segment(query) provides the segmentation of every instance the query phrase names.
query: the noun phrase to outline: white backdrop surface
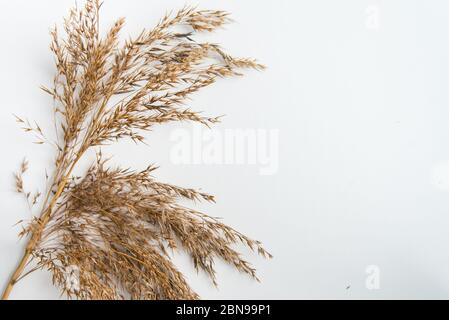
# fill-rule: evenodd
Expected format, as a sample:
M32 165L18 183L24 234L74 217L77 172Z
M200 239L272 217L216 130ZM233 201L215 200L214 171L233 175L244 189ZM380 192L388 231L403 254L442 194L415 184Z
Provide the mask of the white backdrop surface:
M219 81L216 85L194 96L191 107L211 115L227 115L217 129L221 133L239 129L264 131L279 130L279 139L274 141L270 162L277 169L269 175L261 175L260 166L248 162L224 164L192 163L179 165L171 156L174 146L173 135L179 128L194 131L187 123L159 127L149 134L149 148L126 142L104 149L104 153L114 155L112 162L141 169L154 162L161 167L155 174L159 180L183 186L199 188L217 196L218 204L195 207L215 216L223 217L225 222L253 238L260 239L274 256L274 260L266 261L248 253L247 257L257 267L262 283L257 283L219 263L219 289L214 288L203 274L197 275L186 256L175 256L176 261L194 288L204 299L376 299L449 298L449 90L449 1L381 0L219 1L119 1L105 0L102 22L105 27L120 15L127 18L125 34L135 34L143 27L152 27L167 10L181 8L185 3L198 4L200 8L223 9L230 12L236 22L206 38L222 45L235 55L256 57L269 67L264 73L251 72L244 78ZM30 190L43 187L44 168L51 168L53 156L50 147L33 145L31 138L20 131L11 114L34 118L45 128L51 129L51 102L39 89L40 84L50 84L54 71L49 48L49 28L62 19L74 2L70 0L0 1L0 88L2 95L0 111L0 135L2 150L0 173L0 288L4 285L19 259L24 242L17 239L19 228L12 225L31 216L23 199L14 193L12 173L25 155L30 160L30 171L26 177ZM60 299L58 291L51 286L49 273L37 272L17 285L11 299Z

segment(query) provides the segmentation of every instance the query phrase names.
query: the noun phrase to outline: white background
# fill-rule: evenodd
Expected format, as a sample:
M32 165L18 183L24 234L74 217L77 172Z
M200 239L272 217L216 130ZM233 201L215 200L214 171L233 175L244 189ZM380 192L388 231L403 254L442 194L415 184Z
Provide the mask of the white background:
M223 81L195 96L191 107L211 115L228 115L218 129L280 129L279 152L279 171L273 176L260 176L257 166L243 165L209 166L173 164L169 156L173 145L169 135L185 123L159 127L149 135L149 148L125 142L103 152L116 155L112 162L141 169L152 163L162 166L156 175L159 180L183 186L200 188L217 196L218 204L197 207L261 241L276 257L269 261L247 254L258 270L263 283L256 283L226 266L218 265L220 289L215 289L204 275L197 276L185 256L175 258L196 291L205 299L312 299L449 298L449 90L449 3L445 1L378 0L224 1L193 1L202 8L223 9L232 12L235 23L207 38L220 43L235 55L256 57L270 68L264 73L251 72L244 78ZM0 88L1 92L0 121L1 156L0 177L0 288L4 285L18 260L24 243L17 240L18 227L12 227L18 220L31 218L22 198L14 193L12 173L25 155L30 160L31 170L27 177L29 189L43 188L44 168L51 166L53 156L51 148L33 145L31 138L20 131L12 117L13 113L35 119L45 128L51 129L51 101L38 89L41 84L50 84L54 70L49 49L49 27L60 21L74 2L70 0L0 1ZM154 25L166 11L182 7L187 1L106 1L101 19L106 26L119 16L127 16L126 35ZM15 299L59 299L59 292L50 285L50 275L39 271L17 285L11 297ZM367 266L376 265L380 271L380 289L372 290L366 286Z

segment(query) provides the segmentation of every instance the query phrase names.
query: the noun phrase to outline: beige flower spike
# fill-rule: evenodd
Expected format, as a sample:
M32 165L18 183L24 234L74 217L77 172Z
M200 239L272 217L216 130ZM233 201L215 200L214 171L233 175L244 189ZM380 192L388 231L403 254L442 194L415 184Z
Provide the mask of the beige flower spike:
M21 235L29 240L23 257L4 292L3 299L7 299L16 283L35 270L44 269L51 271L54 282L66 296L82 299L195 299L199 297L187 284L184 277L171 261L167 251L172 248L182 250L190 255L196 269L205 271L215 284L214 260L219 258L257 280L255 271L232 246L240 242L265 257L271 257L261 245L215 219L180 205L178 199L215 201L211 195L158 182L151 176L153 166L141 172L108 167L98 148L124 138L130 138L136 142L145 142L143 133L160 124L177 121L192 121L212 126L219 118L206 117L182 106L194 92L215 83L216 79L240 75L242 69L264 69L262 65L251 59L233 58L214 45L194 41L196 33L213 31L229 21L228 14L221 11L201 11L187 7L174 14L166 15L154 29L144 31L138 36L120 45L119 34L125 19L119 19L103 38L99 33L99 14L101 3L97 0L87 0L85 7L72 9L63 26L65 35L61 38L56 28L52 33L51 49L55 56L57 73L52 88L43 88L55 101L56 141L51 141L36 123L16 118L25 131L33 133L40 144L47 143L54 146L57 153L53 173L48 175L48 191L42 195L26 193L22 178L29 165L25 161L16 177L17 191L25 195L31 207L42 202L41 215L23 228ZM97 148L98 159L82 177L74 177L73 172L87 151Z

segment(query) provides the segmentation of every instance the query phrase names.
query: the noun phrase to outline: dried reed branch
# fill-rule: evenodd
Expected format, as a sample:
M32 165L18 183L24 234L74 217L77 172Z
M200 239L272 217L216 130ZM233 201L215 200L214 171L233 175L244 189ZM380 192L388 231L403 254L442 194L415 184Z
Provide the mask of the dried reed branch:
M21 236L30 238L25 252L2 297L6 300L17 281L38 269L47 269L53 274L53 282L68 296L83 299L197 299L198 295L191 289L170 259L168 251L178 249L187 252L191 257L196 269L205 271L216 285L214 262L217 257L257 280L255 271L232 246L237 243L242 243L265 257L271 257L258 242L250 239L213 218L178 204L179 199L214 202L214 197L191 189L186 189L155 181L151 174L155 168L151 167L141 172L109 168L99 151L97 160L83 177L72 177L73 172L80 160L88 150L106 145L123 138L129 138L137 142L144 142L143 132L150 130L156 125L176 121L189 121L198 122L208 126L218 122L219 118L206 117L182 106L192 94L214 83L217 79L240 75L240 69L264 69L255 60L233 58L216 45L196 42L193 38L198 32L212 32L229 21L228 14L221 11L200 11L187 6L173 15L167 14L154 29L143 31L139 36L120 44L119 34L126 20L119 18L103 38L99 33L99 15L101 4L98 0L87 0L83 9L73 8L64 22L64 37L60 36L56 27L52 32L51 49L55 57L57 72L51 88L41 88L55 99L55 124L57 141L50 141L39 126L17 117L24 130L35 134L39 144L47 143L55 145L57 152L53 177L46 177L50 181L39 218L35 218L23 229ZM16 189L35 205L42 194L27 194L24 190L22 177L29 167L25 160L16 176ZM79 281L76 286L68 285L68 279L75 272ZM25 268L33 260L36 267L25 273Z

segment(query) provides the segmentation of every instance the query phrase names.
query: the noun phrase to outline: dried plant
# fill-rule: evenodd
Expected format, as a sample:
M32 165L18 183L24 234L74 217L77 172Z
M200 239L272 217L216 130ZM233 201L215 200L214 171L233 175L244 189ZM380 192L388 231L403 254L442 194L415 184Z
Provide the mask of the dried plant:
M208 126L220 121L182 107L192 94L221 78L240 75L242 69L264 69L257 61L232 57L213 44L196 42L193 38L197 33L214 31L229 21L227 13L220 11L201 11L187 7L174 14L167 14L154 29L144 31L136 38L120 43L119 34L125 19L119 19L103 38L99 33L100 0L87 0L85 7L72 9L64 24L65 36L61 37L56 28L52 31L51 49L55 56L57 73L52 88L41 88L54 98L56 141L48 139L38 124L16 117L24 130L35 134L38 144L50 143L57 152L53 174L47 177L49 188L43 198L40 214L24 227L21 236L29 238L24 256L3 294L5 300L17 282L36 270L45 269L52 273L54 283L68 296L83 299L198 299L170 259L169 252L178 249L190 254L196 269L205 271L215 284L214 260L219 258L257 279L255 271L232 246L242 243L265 257L271 257L261 245L215 219L179 204L180 199L215 202L212 196L190 189L185 189L155 181L151 174L155 168L151 167L141 172L109 168L99 148L123 138L130 138L136 142L145 142L143 132L151 130L155 125L177 121L194 121ZM87 151L97 149L97 160L82 177L74 177L72 173ZM22 175L29 169L25 160L16 176L17 191L24 194L31 207L40 201L41 194L25 192ZM77 283L73 284L70 279L75 273ZM35 267L27 270L32 260Z

